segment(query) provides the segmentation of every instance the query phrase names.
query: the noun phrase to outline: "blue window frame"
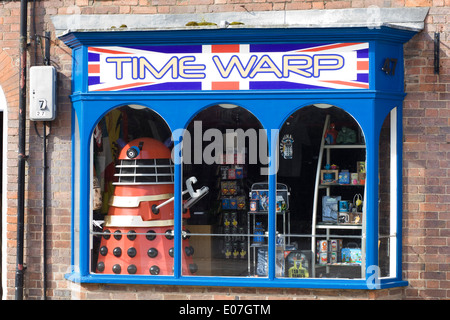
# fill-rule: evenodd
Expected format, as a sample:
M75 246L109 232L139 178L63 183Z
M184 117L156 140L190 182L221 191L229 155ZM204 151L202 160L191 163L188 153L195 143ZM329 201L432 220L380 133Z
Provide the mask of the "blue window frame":
M73 271L66 276L70 280L91 283L162 284L321 288L375 289L406 285L401 276L401 222L401 202L401 154L403 83L403 56L402 45L415 34L410 31L382 27L378 29L354 28L322 29L263 29L148 31L99 32L70 32L60 37L73 51L72 103L73 107L72 136L73 145L72 198L72 259ZM179 153L175 152L173 171L174 181L173 274L165 276L118 274L99 274L91 271L91 234L92 138L94 129L98 123L110 110L130 104L147 107L161 117L172 132L178 129L185 129L199 112L209 106L224 104L240 106L253 115L267 132L269 162L268 187L267 244L267 277L233 277L185 276L183 272L182 243L183 170ZM276 156L278 152L278 132L291 114L300 109L317 104L336 106L353 117L363 132L366 146L365 225L363 232L365 239L364 267L360 279L337 278L283 278L276 275L276 253L277 209L276 199L277 191ZM204 91L199 84L205 77L205 69L199 60L198 47L205 44L218 45L235 52L234 44L248 44L267 52L276 51L277 45L296 45L299 50L315 45L341 46L351 43L366 43L368 48L356 53L365 72L358 75L350 89L341 86L343 81L322 79L322 84L334 81L335 87L304 83L299 85L286 82L282 77L291 73L303 74L305 78L318 78L330 69L337 70L344 68L345 55L330 54L322 60L305 54L283 60L285 72L268 55L255 57L253 66L260 74L271 73L279 80L239 83L210 83ZM395 256L380 257L379 244L379 158L380 132L385 119L390 115L390 189L396 195L391 200L390 218L393 222L387 236L396 239L390 242L391 251L395 247ZM139 76L138 67L141 73L150 72L157 78L174 71L176 62L181 78L190 80L183 84L178 83L165 87L163 83L155 87L139 82L139 91L129 82L125 87L118 82L124 76L117 71L123 71L136 60L120 56L126 49L147 50L160 47L171 53L181 50L187 57L167 61L159 70L147 59L139 60L142 64L131 70L135 81ZM103 88L94 65L99 53L91 48L120 52L109 63L116 67L115 80ZM234 67L252 78L251 70L235 54ZM380 275L378 269L380 259L389 259L391 267L389 272ZM231 64L222 64L222 72L232 71ZM174 149L181 147L181 139L174 139ZM319 71L307 73L310 67L317 67Z

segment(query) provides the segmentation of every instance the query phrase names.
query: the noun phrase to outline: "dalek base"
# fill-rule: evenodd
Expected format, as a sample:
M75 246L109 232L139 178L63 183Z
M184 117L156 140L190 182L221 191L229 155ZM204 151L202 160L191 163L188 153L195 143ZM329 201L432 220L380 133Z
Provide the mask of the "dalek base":
M105 227L100 244L98 259L95 272L103 274L125 274L148 275L173 275L174 255L174 245L172 229L167 227L143 228L119 227ZM193 261L192 257L194 250L189 244L188 238L186 236L182 241L182 274L187 275L193 275L197 270L197 266Z

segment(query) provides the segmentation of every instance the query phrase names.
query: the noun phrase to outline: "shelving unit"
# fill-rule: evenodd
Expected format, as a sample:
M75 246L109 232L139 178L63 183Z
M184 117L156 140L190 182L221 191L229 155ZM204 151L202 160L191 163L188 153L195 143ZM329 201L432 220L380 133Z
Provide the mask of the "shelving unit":
M248 274L251 275L263 276L264 272L258 272L258 249L262 249L267 251L268 247L266 240L267 236L266 234L260 235L255 233L255 227L257 222L263 222L265 227L267 228L268 218L268 210L263 210L259 207L247 212L248 257ZM290 220L289 199L290 193L286 185L278 183L277 186L277 196L283 197L285 206L280 208L280 210L276 212L277 224L277 240L276 244L277 250L281 250L282 253L290 241ZM255 183L249 195L249 201L256 201L253 198L252 192L268 192L268 183ZM259 236L263 237L264 241L260 242L255 241L255 237L259 237ZM282 221L278 224L278 218Z
M333 150L340 149L365 149L365 144L355 144L341 145L331 144L329 145L325 143L325 134L330 125L330 115L326 115L322 136L318 160L314 193L314 198L312 220L312 230L311 251L313 252L312 263L312 276L316 278L316 268L325 268L325 274L330 273L330 268L337 267L361 267L361 277L364 277L365 263L365 223L366 217L365 202L363 202L362 215L361 223L357 224L351 223L322 223L318 222L319 201L321 201L320 194L331 196L331 189L348 188L353 188L355 192L364 194L363 199L365 199L365 184L345 184L333 183L321 184L321 171L323 166L324 152L326 159L326 163L331 165L331 154ZM357 239L361 241L361 263L345 263L341 262L322 264L316 263L317 253L317 240L324 239L322 240L338 239L336 238L347 239ZM344 234L347 231L354 234ZM338 232L341 234L336 234Z
M242 165L237 164L235 153L231 154L234 159L231 164L223 164L219 166L220 174L219 182L220 190L219 194L220 206L223 233L225 234L224 241L222 245L223 257L229 260L245 260L248 253L247 246L245 243L246 239L245 235L245 213L248 208L248 201L246 196L247 192L245 188L244 175L246 168Z
M268 212L266 211L257 211L255 212L249 211L247 215L248 219L247 223L248 227L248 271L249 275L252 274L256 274L256 264L257 252L258 248L268 248L268 245L264 243L256 243L253 239L259 235L254 235L255 231L255 226L257 221L257 217L260 216L264 217L267 222ZM282 231L284 236L285 241L281 244L277 243L277 247L281 247L284 251L286 244L289 244L290 224L290 210L283 210L276 213L277 217L282 216Z

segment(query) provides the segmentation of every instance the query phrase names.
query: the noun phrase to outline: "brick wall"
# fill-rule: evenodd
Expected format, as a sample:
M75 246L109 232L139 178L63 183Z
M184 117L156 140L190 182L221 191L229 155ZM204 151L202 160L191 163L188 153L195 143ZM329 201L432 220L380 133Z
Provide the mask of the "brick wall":
M406 288L376 291L279 289L142 286L80 285L63 280L70 263L70 175L71 144L70 133L70 107L71 51L52 34L52 65L57 66L59 95L58 118L53 122L49 142L49 169L48 252L49 286L48 295L50 299L90 298L127 299L209 299L221 298L306 299L344 298L375 299L433 299L450 298L450 189L449 164L450 158L449 93L450 89L449 34L450 0L379 0L325 1L303 0L299 1L227 0L50 0L30 2L28 11L37 13L35 21L29 19L31 35L54 30L49 16L78 13L85 14L139 14L232 12L239 11L331 9L368 7L372 5L382 7L431 6L424 30L405 45L406 85L407 96L404 105L404 169L403 272L410 285ZM7 195L6 230L8 239L6 251L8 266L2 273L7 273L7 299L13 299L14 290L17 188L18 76L19 1L1 1L0 6L0 84L8 101L8 142L6 155L8 184L5 191ZM25 275L25 298L40 299L42 295L42 236L41 232L42 176L42 142L31 125L27 132L29 157L27 165L26 206L25 259L28 268ZM433 32L441 32L441 71L439 75L433 74ZM29 64L42 64L40 46L31 38L29 50ZM42 124L38 123L37 129L42 134Z
M408 298L450 298L450 248L450 205L450 181L449 177L450 143L449 111L450 85L449 30L450 8L448 0L445 7L431 7L426 23L425 30L416 36L405 46L406 84L407 95L404 105L404 219L403 224L404 242L404 276L410 284L405 293ZM441 32L440 75L434 74L433 41L435 32Z
M17 161L11 160L18 155L12 150L17 150L14 144L17 146L18 124L18 114L17 110L18 104L18 96L17 85L19 80L18 73L18 69L14 61L9 54L7 50L1 50L0 46L0 83L8 104L8 125L7 133L11 136L8 140L7 150L3 153L3 157L2 161L6 161L8 165L8 179L17 180ZM16 246L15 235L16 226L14 225L16 221L17 191L17 186L9 185L1 191L7 193L7 201L8 211L2 214L3 219L8 225L2 225L2 231L6 233L7 241L1 245L6 249L2 252L2 259L5 254L8 266L15 263L15 256L14 249ZM2 270L2 275L6 275L8 280L6 285L13 288L15 283L9 279L14 279L15 272L9 266L6 270ZM5 115L4 117L4 123L6 123Z
M404 290L399 288L374 291L348 290L335 290L317 289L315 290L303 289L251 288L206 287L145 285L135 286L101 284L97 285L85 285L71 284L74 299L98 299L103 300L108 299L137 300L233 300L333 300L340 299L375 300L379 299L388 300L398 300L404 298Z

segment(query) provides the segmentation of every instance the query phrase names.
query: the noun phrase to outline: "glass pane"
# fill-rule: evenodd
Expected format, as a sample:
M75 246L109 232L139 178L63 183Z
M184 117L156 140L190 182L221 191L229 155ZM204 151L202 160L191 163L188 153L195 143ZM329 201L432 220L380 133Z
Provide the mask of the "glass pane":
M73 213L73 237L74 241L73 246L74 254L73 252L74 265L77 266L79 265L80 248L80 208L80 186L79 179L74 178L73 181L73 200L74 198L73 208L74 212ZM80 146L79 125L77 115L73 110L74 122L74 139L73 144L74 156L73 154L74 164L75 164L73 170L74 177L80 177L80 166L75 165L80 162Z
M196 275L209 276L265 276L266 265L265 254L267 247L267 206L268 202L267 177L261 169L267 164L267 137L259 122L250 112L236 105L223 104L210 107L197 114L188 126L183 139L183 181L188 181L193 176L197 181L193 186L193 190L201 191L205 186L209 190L207 194L194 200L194 205L189 204L193 196L186 192L184 206L188 208L185 224L190 233L190 243L194 268L197 268ZM192 275L185 269L182 275ZM183 252L183 259L187 259L185 252Z
M91 193L92 221L92 272L106 274L173 275L173 228L174 224L173 199L174 188L173 179L173 164L171 158L170 143L171 133L167 125L161 117L146 107L133 105L113 109L100 120L93 133L92 179L93 189Z
M279 168L277 176L279 199L277 205L277 251L283 252L277 262L277 276L291 278L305 277L310 278L361 278L364 258L364 242L362 236L364 213L363 201L365 197L365 164L366 154L364 137L361 129L353 117L342 109L329 105L311 105L294 112L285 122L280 131L279 140ZM287 189L288 197L282 197L283 189Z
M393 127L391 122L396 120L395 109L386 117L381 130L379 144L379 259L380 277L395 276L395 264L396 240L395 236L396 228L396 224L395 203L391 202L396 200L396 190L395 183L392 183L392 179L395 178L396 164L392 161L395 159L396 149L394 137L395 137L395 124Z

